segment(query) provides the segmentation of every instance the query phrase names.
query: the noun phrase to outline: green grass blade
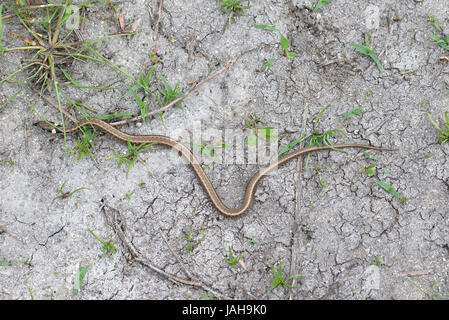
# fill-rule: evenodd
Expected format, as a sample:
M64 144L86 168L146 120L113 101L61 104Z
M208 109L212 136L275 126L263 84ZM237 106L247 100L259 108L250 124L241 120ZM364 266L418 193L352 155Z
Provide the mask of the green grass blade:
M313 13L317 12L319 9L328 3L332 1L333 0L319 0L316 4L313 10Z
M278 29L272 26L264 24L254 24L253 27L266 30L271 31L279 31Z
M383 189L398 199L399 199L400 202L404 202L407 200L406 197L405 197L396 191L392 186L385 182L377 180L378 179L373 179L373 181L377 184Z
M73 296L77 295L79 291L84 280L84 279L89 267L89 265L85 267L79 267L77 274L75 278L73 290Z
M341 120L342 121L348 120L349 119L355 116L355 115L359 115L363 112L364 106L360 106L360 107L354 109L344 114Z
M376 64L376 65L381 73L382 75L383 71L380 62L376 54L372 49L367 46L357 44L352 42L348 42L349 45L353 46L356 50L365 55L368 55ZM365 36L365 44L366 42L369 46L369 41L367 36Z
M281 36L280 41L281 47L286 51L284 52L288 52L289 44L289 40L285 37L282 35Z
M371 52L369 55L371 58L376 64L378 68L382 75L383 72L383 69L382 68L379 60L377 56L374 52Z
M440 132L442 131L438 124L434 121L429 113L427 113L427 116L430 121L435 128Z
M268 63L265 63L261 69L262 72L264 72L269 69L269 68L273 66L274 62L274 57L270 58L267 62Z
M429 34L429 37L432 39L439 45L446 50L449 51L449 46L444 39L440 39L437 35L433 34Z
M280 156L285 153L289 151L295 147L296 145L300 143L312 135L310 134L302 136L301 136L297 138L291 142L286 146L284 147L280 150L278 155Z
M370 49L365 46L357 44L352 42L348 42L348 44L352 46L356 49L361 53L365 55L369 55L371 51Z

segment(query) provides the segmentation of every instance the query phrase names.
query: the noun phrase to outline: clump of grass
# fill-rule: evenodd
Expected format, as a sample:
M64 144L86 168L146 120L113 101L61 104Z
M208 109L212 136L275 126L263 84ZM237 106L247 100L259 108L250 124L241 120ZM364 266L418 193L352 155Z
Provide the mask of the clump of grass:
M107 158L108 160L112 158L118 158L118 165L119 169L124 163L128 165L126 172L126 178L130 170L135 164L136 161L138 161L145 165L145 166L150 174L151 170L145 162L139 155L141 153L149 149L153 145L157 143L154 143L138 145L133 144L128 141L128 153L125 155L119 155L112 149L113 155Z
M271 280L272 284L270 288L269 289L270 291L274 289L279 286L284 286L291 289L293 286L288 284L287 281L294 278L302 277L305 276L301 274L297 274L290 276L286 279L284 278L283 273L282 266L282 262L280 262L277 270L275 270L274 265L270 265L273 276Z
M228 16L229 26L231 26L231 24L232 18L234 14L238 14L243 16L247 16L243 12L243 10L248 9L251 7L248 5L243 5L241 4L242 0L224 0L224 1L220 3L221 8L223 12L229 12L229 18Z
M22 68L6 77L3 81L10 79L19 72L27 70L31 70L31 75L27 78L27 82L32 82L36 85L40 85L44 89L51 83L57 83L63 74L61 70L64 66L70 64L74 59L87 58L86 51L81 41L75 41L74 36L74 29L64 33L65 28L63 26L68 19L72 17L73 13L71 13L69 8L71 1L67 0L62 4L52 4L37 6L29 6L18 4L12 6L12 11L27 32L26 34L21 34L14 32L10 33L25 42L23 46L8 48L2 47L2 53L25 51L32 53L29 63ZM41 15L36 14L41 7Z
M88 156L92 159L94 159L94 156L90 149L94 148L93 137L94 139L94 134L95 130L88 128L83 128L82 131L81 137L78 137L75 143L76 147L74 148L69 148L68 151L76 155L75 161L79 161L80 160L86 156Z
M381 74L383 74L383 71L379 60L376 53L370 47L369 37L368 34L365 34L365 45L362 45L351 42L347 43L352 46L358 51L362 54L369 56L375 63Z
M105 90L113 88L101 88L84 86L70 75L68 68L74 61L102 63L113 67L113 69L127 75L127 74L98 53L93 47L95 43L103 41L109 38L120 36L127 36L133 33L123 33L104 36L97 39L85 41L80 39L76 32L77 24L72 22L82 19L78 14L78 10L73 10L72 1L67 0L57 2L51 1L45 4L31 5L29 1L20 1L5 3L0 6L0 16L3 10L7 10L7 15L10 19L18 22L9 33L24 43L22 45L11 47L0 42L0 54L5 54L23 52L29 54L24 65L0 80L0 84L6 81L13 81L20 84L22 91L24 86L30 86L40 91L43 96L44 91L53 92L56 96L55 106L59 108L62 126L65 129L65 120L64 111L61 103L63 95L70 101L61 88L69 85L81 89L92 89ZM77 5L78 9L82 10L97 2L92 0ZM21 73L26 77L24 82L17 77ZM0 40L2 31L2 21L0 17ZM10 101L20 92L20 90L6 101ZM80 152L82 158L85 154L92 156L84 151Z
M338 134L343 134L341 135L348 136L344 130L336 128L323 131L316 129L317 126L321 117L324 113L330 106L329 104L319 112L317 116L313 120L313 126L311 130L308 134L299 137L294 140L280 150L279 156L291 150L298 144L308 139L310 139L306 145L308 147L323 145L323 144L337 151L342 151L332 147L332 141L330 140ZM307 156L306 167L308 167L308 161L310 157L310 152Z
M178 82L176 86L172 88L168 81L161 75L160 74L160 78L163 84L163 88L159 88L158 92L162 95L163 101L162 101L158 99L158 100L160 107L164 107L163 106L168 104L180 97L184 97L186 95L179 91L179 87L180 83ZM182 110L182 106L178 103L176 104L175 104L178 108Z
M435 128L437 129L438 133L438 141L441 145L442 144L448 141L449 141L449 120L448 111L446 111L444 115L445 115L445 119L446 123L445 122L444 128L442 128L434 121L429 113L427 113L427 116L430 121Z
M73 191L69 192L64 192L63 190L64 186L67 182L66 180L61 186L61 187L56 190L57 194L60 194L54 199L66 199L71 197L77 192L83 190L87 190L87 188L83 187L78 188Z
M116 249L114 243L114 241L112 236L111 234L110 239L109 241L105 241L101 239L90 229L88 229L89 232L96 240L100 242L102 246L101 250L104 254L105 256L110 255L112 256L113 255L116 253Z
M281 148L278 155L280 156L283 154L288 152L294 148L294 147L302 142L307 141L305 145L306 147L310 147L323 145L327 146L332 149L338 151L344 151L334 148L333 145L332 138L339 134L346 136L348 136L344 130L337 128L324 131L316 129L318 126L319 121L321 117L324 113L330 106L328 105L319 112L317 116L313 120L313 124L312 128L309 133L299 137L295 139L287 145ZM309 152L306 157L305 166L306 169L311 169L315 170L318 174L319 180L319 186L324 189L328 187L329 183L325 181L320 172L322 169L328 167L328 165L320 166L320 159L318 154L318 164L313 166L309 166L311 154Z
M154 67L153 67L145 73L140 73L137 79L129 89L125 96L131 93L139 107L142 116L144 116L148 111L147 104L139 97L138 92L139 88L143 90L145 95L148 96L151 94L150 87L150 80L152 75L154 71ZM147 118L143 117L143 122L146 123L146 119Z
M231 246L228 247L229 252L228 257L229 258L225 259L225 263L229 264L230 265L235 269L237 268L237 264L242 257L244 255L240 255L236 257L233 255Z

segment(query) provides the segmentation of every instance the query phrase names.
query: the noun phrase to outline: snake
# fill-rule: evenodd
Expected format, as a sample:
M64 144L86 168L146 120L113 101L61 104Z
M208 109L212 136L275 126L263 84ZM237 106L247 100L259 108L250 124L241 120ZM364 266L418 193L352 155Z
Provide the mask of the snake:
M248 182L246 187L243 201L240 207L236 208L231 208L224 204L206 173L203 169L200 163L194 156L190 149L178 141L166 136L160 135L135 135L126 133L116 128L104 121L96 118L86 118L69 127L63 128L49 122L43 121L36 122L35 125L47 131L62 133L70 133L75 132L85 126L93 126L123 142L135 144L144 144L155 143L167 146L175 149L188 160L194 172L198 178L204 190L215 207L218 211L226 216L233 217L240 216L245 213L251 208L254 201L254 195L258 184L263 177L273 170L293 159L309 153L324 150L335 150L347 148L354 148L384 151L393 151L394 149L354 143L312 146L303 148L286 154L279 157L274 161L263 167L252 176Z

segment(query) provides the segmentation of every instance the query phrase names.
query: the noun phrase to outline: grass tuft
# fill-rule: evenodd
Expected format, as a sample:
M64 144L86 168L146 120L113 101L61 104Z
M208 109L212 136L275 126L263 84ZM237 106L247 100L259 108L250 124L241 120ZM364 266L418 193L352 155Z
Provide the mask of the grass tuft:
M369 37L367 33L365 36L365 45L362 45L351 42L347 43L352 46L358 51L362 54L369 56L375 63L381 74L383 74L383 71L379 60L376 53L370 48L370 47Z
M445 114L445 120L446 122L443 129L434 121L429 113L427 115L428 118L434 127L437 129L438 133L438 141L441 145L442 144L446 142L449 141L449 120L448 111L446 111Z

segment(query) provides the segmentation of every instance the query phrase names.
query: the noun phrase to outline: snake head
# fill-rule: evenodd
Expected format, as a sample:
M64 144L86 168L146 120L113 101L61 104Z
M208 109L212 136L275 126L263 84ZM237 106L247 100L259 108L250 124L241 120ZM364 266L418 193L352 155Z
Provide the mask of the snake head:
M38 127L39 127L44 130L54 133L58 133L62 132L58 127L57 125L50 122L44 121L39 121L33 124Z

